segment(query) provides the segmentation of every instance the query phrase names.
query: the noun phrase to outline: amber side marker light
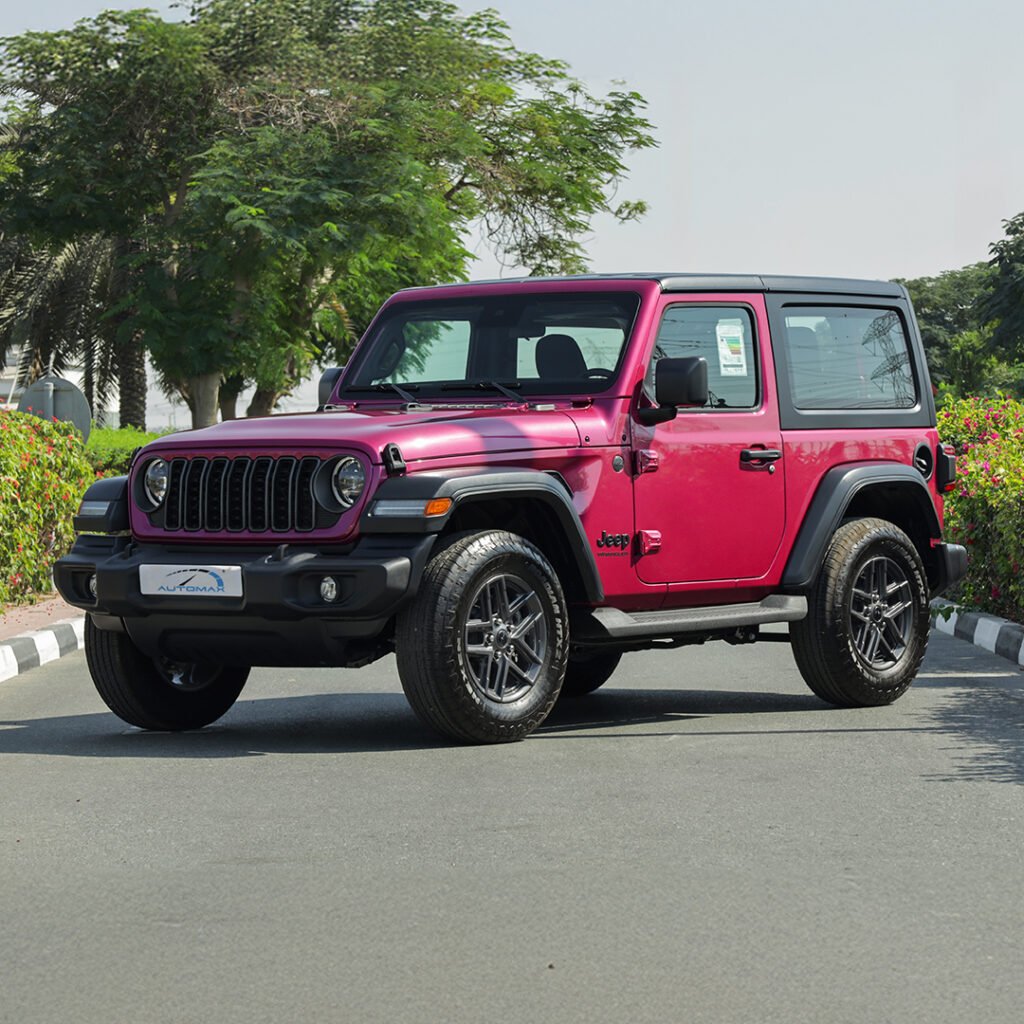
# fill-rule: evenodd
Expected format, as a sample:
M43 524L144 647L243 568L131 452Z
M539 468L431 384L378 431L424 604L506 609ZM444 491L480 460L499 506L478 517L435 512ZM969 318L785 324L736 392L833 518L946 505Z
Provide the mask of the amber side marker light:
M427 517L434 517L446 514L452 505L452 499L448 498L436 498L428 501L425 506L423 514Z

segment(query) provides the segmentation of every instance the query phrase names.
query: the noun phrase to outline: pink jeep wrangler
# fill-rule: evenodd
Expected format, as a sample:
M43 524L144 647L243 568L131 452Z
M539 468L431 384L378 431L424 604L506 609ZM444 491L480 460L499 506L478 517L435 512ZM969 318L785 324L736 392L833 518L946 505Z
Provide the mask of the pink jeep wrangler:
M253 665L360 666L394 651L405 694L424 723L462 742L519 740L542 723L560 695L581 696L607 682L625 652L721 639L733 643L788 639L806 684L824 701L845 706L882 705L898 698L914 680L929 637L929 600L965 573L966 549L942 542L942 496L956 477L954 457L940 442L923 350L905 289L886 282L783 277L654 274L513 280L405 290L386 302L345 368L324 373L317 412L226 424L158 439L137 453L128 477L101 480L90 488L75 519L78 541L55 571L63 598L88 612L85 652L100 696L119 717L142 728L179 731L209 724L233 706ZM789 623L788 632L759 632L768 623Z

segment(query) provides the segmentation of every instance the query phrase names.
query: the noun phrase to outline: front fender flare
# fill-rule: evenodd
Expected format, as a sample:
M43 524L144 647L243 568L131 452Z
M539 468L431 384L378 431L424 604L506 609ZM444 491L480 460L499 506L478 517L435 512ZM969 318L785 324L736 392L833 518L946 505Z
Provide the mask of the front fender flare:
M554 514L566 545L580 574L587 600L596 604L604 599L603 588L595 559L567 485L560 477L537 470L523 469L477 470L456 469L390 477L383 482L366 505L360 520L360 533L367 535L387 533L441 533L459 509L469 503L514 498L541 502ZM407 516L374 516L374 505L380 501L424 502L436 498L451 498L452 505L445 515L427 518L420 513Z

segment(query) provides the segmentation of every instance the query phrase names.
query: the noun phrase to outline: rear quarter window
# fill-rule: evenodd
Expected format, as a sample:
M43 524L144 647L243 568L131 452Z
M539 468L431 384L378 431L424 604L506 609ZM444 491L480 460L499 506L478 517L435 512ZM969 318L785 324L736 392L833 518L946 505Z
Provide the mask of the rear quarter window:
M911 409L918 403L907 335L902 318L897 311L883 308L807 306L786 308L784 318L786 354L790 391L794 408L805 410L862 409Z

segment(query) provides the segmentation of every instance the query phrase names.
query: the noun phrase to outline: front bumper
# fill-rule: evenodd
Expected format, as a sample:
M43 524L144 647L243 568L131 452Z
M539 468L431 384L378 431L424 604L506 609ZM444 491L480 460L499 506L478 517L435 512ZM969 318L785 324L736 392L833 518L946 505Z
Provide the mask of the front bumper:
M246 665L344 665L362 662L377 654L392 616L413 596L437 536L365 537L347 553L289 545L274 550L183 547L134 543L127 537L82 535L70 553L55 564L54 580L63 599L89 612L98 628L126 629L136 646L149 656ZM242 597L141 593L139 573L140 565L236 565L241 567ZM319 594L323 577L332 576L337 585L337 599L328 603ZM89 580L95 574L95 598L91 594Z

